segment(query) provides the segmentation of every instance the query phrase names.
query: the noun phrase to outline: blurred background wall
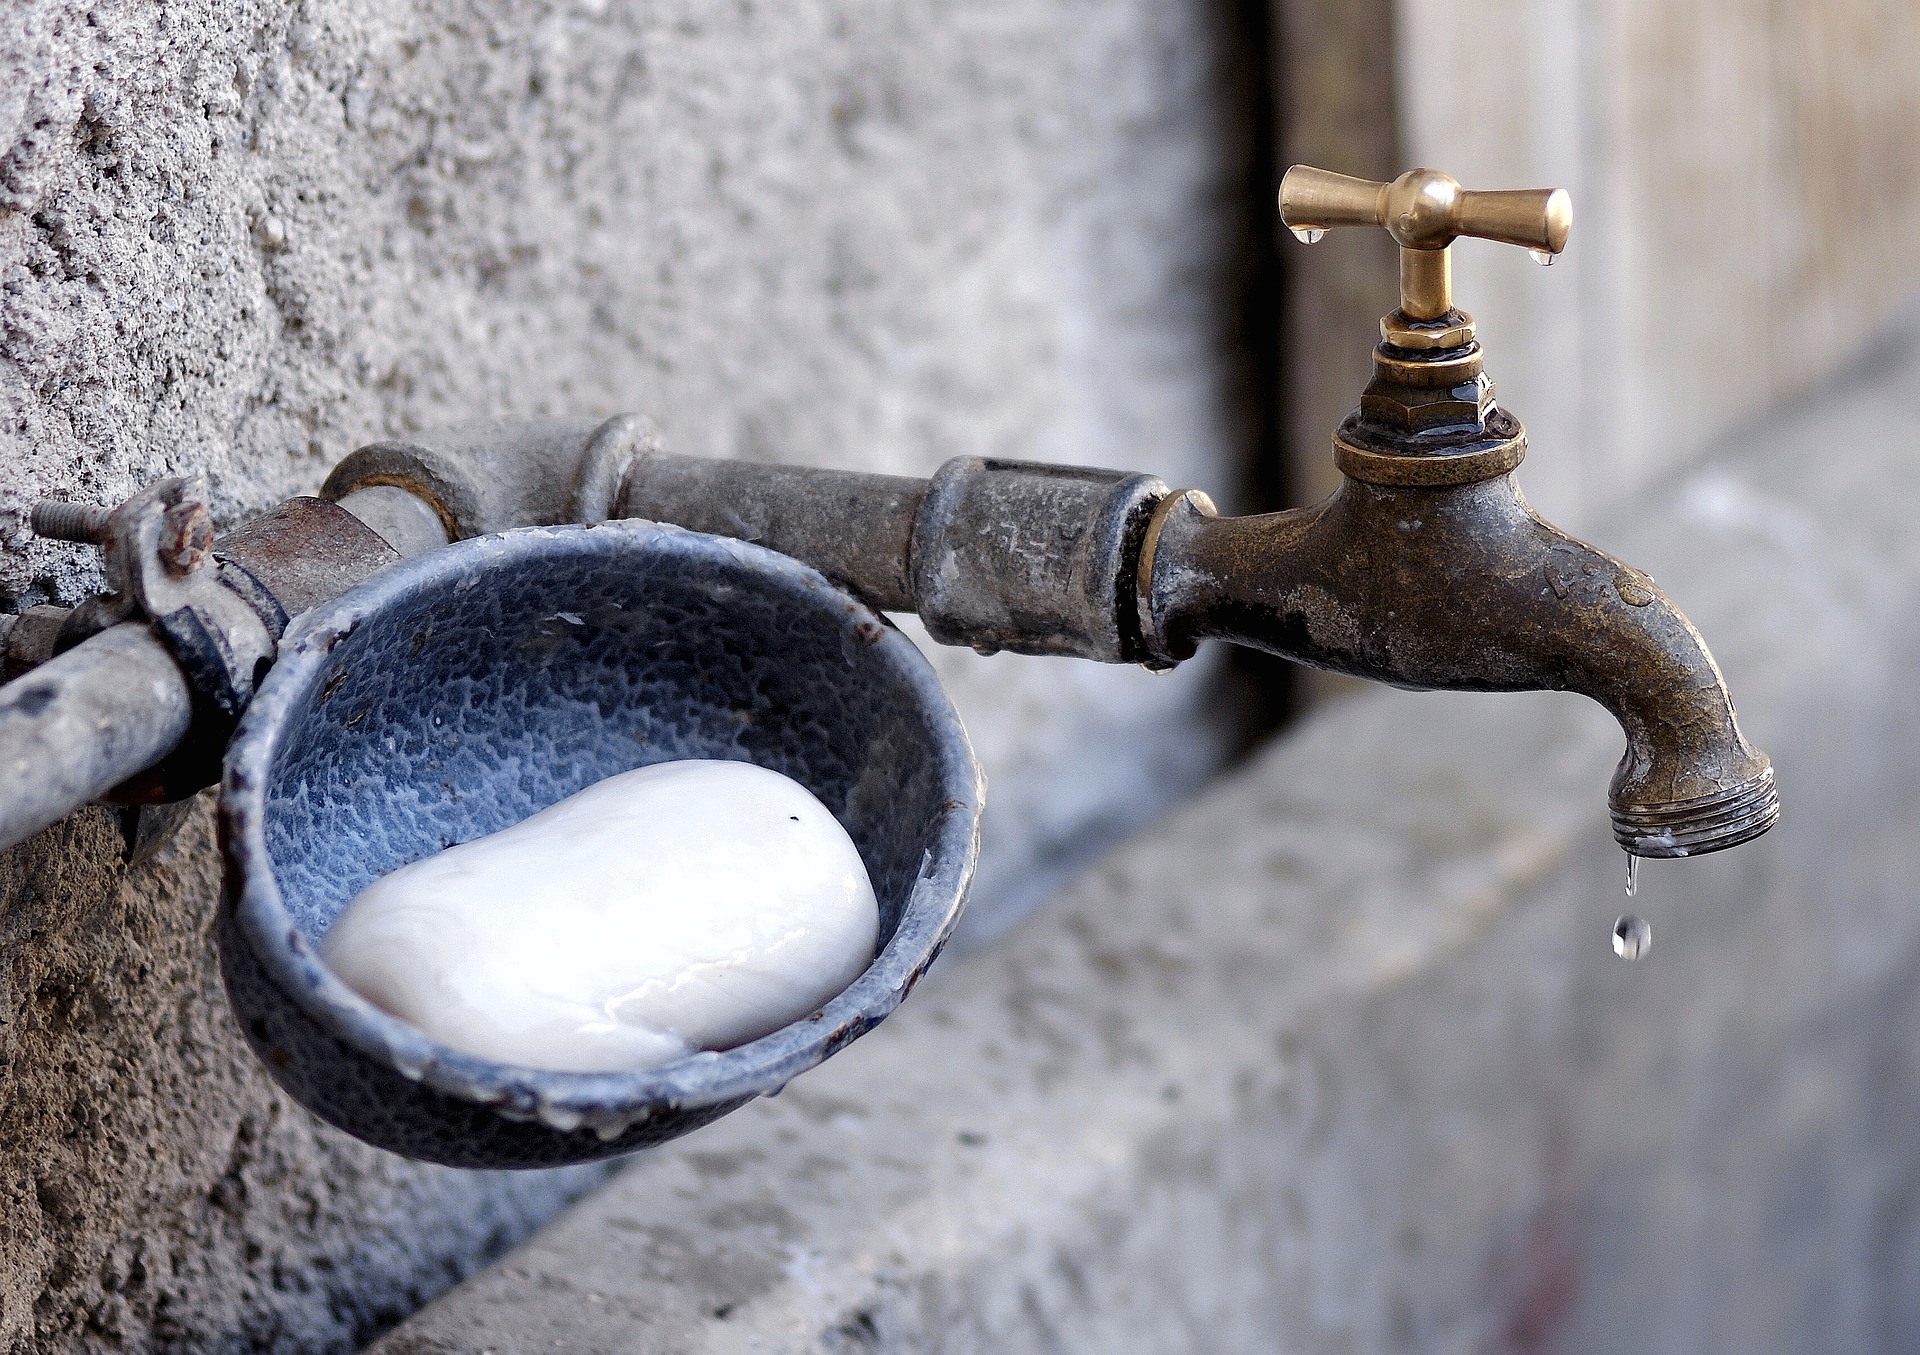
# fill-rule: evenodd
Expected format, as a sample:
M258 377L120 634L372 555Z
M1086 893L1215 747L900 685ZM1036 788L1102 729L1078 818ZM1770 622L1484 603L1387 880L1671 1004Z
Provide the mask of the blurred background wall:
M1526 491L1539 509L1573 529L1695 456L1707 443L1804 393L1863 347L1920 282L1920 9L1901 0L1845 0L1785 6L1740 0L1675 5L1639 0L1487 0L1467 7L1422 0L1283 0L1276 58L1284 158L1384 178L1416 164L1445 169L1470 187L1566 186L1574 195L1576 222L1570 250L1545 271L1520 251L1470 240L1455 248L1456 297L1477 318L1499 396L1529 427ZM1395 299L1391 244L1346 232L1308 250L1279 237L1288 290L1287 435L1296 498L1317 497L1332 485L1325 438L1363 381L1375 320Z

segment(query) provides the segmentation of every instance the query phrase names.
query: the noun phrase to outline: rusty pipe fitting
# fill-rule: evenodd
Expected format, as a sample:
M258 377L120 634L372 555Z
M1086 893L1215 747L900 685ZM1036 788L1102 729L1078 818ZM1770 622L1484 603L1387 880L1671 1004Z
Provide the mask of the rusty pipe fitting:
M227 737L289 616L347 589L398 558L400 554L348 511L314 498L296 498L217 541L206 508L177 482L162 482L111 511L84 505L41 505L32 515L36 530L65 540L61 530L87 528L109 554L109 576L118 586L113 605L76 609L34 608L1 631L0 673L16 679L0 687L0 764L12 773L0 798L0 850L10 847L88 802L101 798L145 809L179 799L216 780ZM137 822L128 834L133 836L151 837Z
M369 488L391 486L413 494L440 518L448 541L528 526L601 521L614 517L621 481L635 457L659 450L659 434L650 420L630 413L602 421L574 419L497 419L459 425L361 446L336 465L321 489L321 497L338 503Z

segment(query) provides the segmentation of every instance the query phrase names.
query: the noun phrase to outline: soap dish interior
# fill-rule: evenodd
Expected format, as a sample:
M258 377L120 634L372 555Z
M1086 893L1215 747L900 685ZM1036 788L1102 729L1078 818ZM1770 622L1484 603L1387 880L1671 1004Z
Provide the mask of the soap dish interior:
M413 1157L472 1167L539 1167L616 1155L687 1132L808 1069L886 1017L932 961L956 923L975 860L981 777L957 717L923 655L884 619L804 565L759 547L643 522L526 529L464 542L403 562L297 622L231 744L221 802L228 885L221 923L222 968L241 1028L274 1077L314 1113L368 1141ZM371 880L415 859L504 828L608 775L683 757L747 760L794 777L835 813L858 847L880 902L880 950L865 974L818 1012L751 1043L635 1073L566 1073L514 1067L453 1050L371 1006L325 969L314 948L346 903Z

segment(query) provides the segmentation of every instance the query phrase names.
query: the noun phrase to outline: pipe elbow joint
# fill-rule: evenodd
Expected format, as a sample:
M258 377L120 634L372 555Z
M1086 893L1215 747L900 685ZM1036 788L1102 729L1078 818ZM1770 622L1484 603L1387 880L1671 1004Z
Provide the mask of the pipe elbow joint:
M377 486L395 486L414 494L437 513L450 541L531 525L603 521L616 516L623 478L635 459L660 451L659 430L644 416L621 415L602 421L571 419L496 419L448 427L412 437L383 440L356 449L335 466L321 490L322 497L337 502L356 491Z

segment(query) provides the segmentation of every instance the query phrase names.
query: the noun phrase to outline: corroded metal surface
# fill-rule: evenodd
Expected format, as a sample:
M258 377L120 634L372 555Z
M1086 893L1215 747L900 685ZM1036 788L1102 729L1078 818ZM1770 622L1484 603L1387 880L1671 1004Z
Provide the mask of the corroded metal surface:
M803 560L883 611L914 610L910 556L915 523L928 482L923 479L847 471L728 461L655 453L636 458L624 478L612 515L668 522L693 530L755 542Z
M620 515L647 518L761 544L803 560L882 610L918 612L934 640L988 652L1000 650L1118 662L1151 661L1138 636L1133 564L1152 509L1169 490L1155 477L1107 470L967 457L952 458L929 480L832 470L650 454L635 461L616 507Z
M425 500L397 486L387 485L370 485L345 494L337 501L339 506L356 517L405 559L449 543L445 522Z
M215 781L234 720L249 701L288 618L351 587L398 558L396 552L351 514L319 499L297 498L216 542L203 503L180 482L168 480L108 513L85 505L47 505L35 517L51 530L86 531L106 549L113 592L74 611L39 607L17 619L6 635L8 668L24 674L0 690L0 763L10 771L8 795L0 798L0 847L13 845L90 801L104 797L135 808L126 828L130 853L149 851L177 815L141 817L153 805L182 799Z
M1169 491L1156 477L1106 470L962 457L947 462L930 482L913 535L914 602L931 635L942 643L1116 662L1138 662L1150 658L1137 636L1133 565L1153 509Z
M1768 760L1745 744L1718 669L1697 631L1646 575L1548 525L1529 508L1510 475L1466 485L1432 488L1348 483L1313 508L1246 518L1219 518L1184 496L1167 509L1148 570L1155 638L1171 659L1208 637L1254 646L1312 666L1406 688L1493 691L1565 689L1591 696L1620 719L1628 749L1610 787L1616 834L1628 849L1642 855L1681 856L1733 845L1766 829L1777 812Z
M613 515L613 502L630 459L659 451L659 433L645 417L629 414L598 422L580 419L490 420L430 431L408 438L369 444L351 453L334 468L322 488L322 497L336 502L357 489L391 484L417 495L439 514L450 539L461 539L522 526L601 521Z
M340 594L401 558L396 550L350 512L322 499L304 496L291 499L218 541L214 551L221 560L240 567L261 585L290 618Z
M0 766L5 772L6 793L0 797L0 846L18 843L166 757L186 734L193 715L193 694L175 657L147 625L126 623L111 627L0 689Z

